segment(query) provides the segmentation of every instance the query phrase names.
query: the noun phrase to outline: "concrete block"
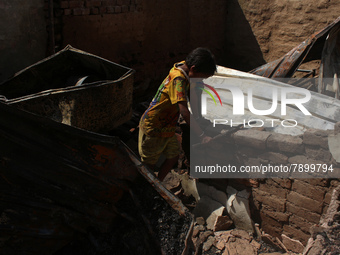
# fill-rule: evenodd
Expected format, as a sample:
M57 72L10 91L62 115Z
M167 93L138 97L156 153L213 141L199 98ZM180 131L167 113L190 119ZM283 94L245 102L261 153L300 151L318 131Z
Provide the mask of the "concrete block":
M288 157L285 155L280 153L274 152L265 152L265 153L258 156L262 159L264 159L269 160L271 163L275 163L284 164L288 162Z
M266 143L267 139L271 136L270 132L255 130L256 129L251 129L249 130L241 130L237 132L233 135L233 138L236 144L241 145L246 145L254 148L265 149L266 149Z
M328 131L312 129L310 129L306 131L303 136L303 143L307 145L308 145L318 146L328 150L328 137L329 133Z
M327 150L319 148L318 149L307 147L305 149L306 154L305 155L309 158L318 160L322 160L322 162L328 162L330 161L332 156L330 152Z
M276 151L279 151L293 153L301 153L301 155L304 151L303 141L301 138L294 136L275 133L269 137L268 138L267 143L267 147Z

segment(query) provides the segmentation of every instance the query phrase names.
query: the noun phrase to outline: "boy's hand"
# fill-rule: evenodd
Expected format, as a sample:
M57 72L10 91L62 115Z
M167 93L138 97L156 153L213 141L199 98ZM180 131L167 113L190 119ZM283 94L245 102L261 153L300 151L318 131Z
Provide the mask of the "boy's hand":
M201 143L204 144L205 144L211 141L212 139L213 138L209 136L205 136L205 134L201 139Z

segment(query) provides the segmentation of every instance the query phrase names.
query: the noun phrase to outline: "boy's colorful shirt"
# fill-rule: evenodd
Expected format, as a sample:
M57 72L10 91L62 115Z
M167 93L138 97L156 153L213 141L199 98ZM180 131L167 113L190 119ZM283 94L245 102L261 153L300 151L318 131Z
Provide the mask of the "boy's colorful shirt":
M169 74L162 83L159 88L149 107L143 115L141 119L140 126L146 135L150 136L167 137L172 137L175 133L176 126L179 116L179 108L177 103L183 101L187 101L187 98L189 90L189 81L183 71L179 68L185 61L173 65L175 66L170 70Z

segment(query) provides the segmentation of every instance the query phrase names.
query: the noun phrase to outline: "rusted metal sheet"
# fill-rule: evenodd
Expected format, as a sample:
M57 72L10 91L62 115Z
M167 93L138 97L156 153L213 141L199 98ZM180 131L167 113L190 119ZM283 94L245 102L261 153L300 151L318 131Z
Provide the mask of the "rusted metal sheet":
M265 77L270 78L290 78L296 71L301 64L307 62L318 59L321 59L322 52L324 44L330 30L334 27L340 25L340 16L335 21L330 24L323 29L315 33L308 38L299 45L294 48L281 58L256 68L250 71L251 73Z
M102 135L59 123L48 118L26 112L4 103L0 103L0 188L0 254L51 254L72 240L77 232L85 232L89 226L94 227L102 232L108 231L118 211L115 206L139 175L145 177L168 203L180 214L184 214L186 210L182 203L153 178L146 167L141 167L141 163L128 147L116 137Z
M0 85L0 94L3 101L24 110L48 117L56 121L84 129L97 132L106 132L122 124L131 118L132 110L133 77L134 70L120 65L91 54L69 46L51 56L19 72L12 78Z

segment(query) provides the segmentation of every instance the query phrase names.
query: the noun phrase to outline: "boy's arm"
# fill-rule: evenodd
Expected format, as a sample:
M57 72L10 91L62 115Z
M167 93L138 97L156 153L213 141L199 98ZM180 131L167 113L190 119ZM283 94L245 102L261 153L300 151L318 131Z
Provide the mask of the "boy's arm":
M197 136L199 136L202 142L202 143L206 143L210 141L212 138L208 136L205 135L203 131L195 120L195 118L190 118L191 114L188 108L187 103L186 101L179 101L178 104L180 113L186 122Z

